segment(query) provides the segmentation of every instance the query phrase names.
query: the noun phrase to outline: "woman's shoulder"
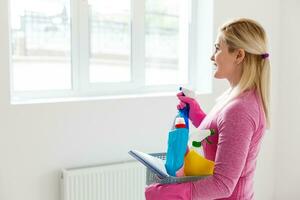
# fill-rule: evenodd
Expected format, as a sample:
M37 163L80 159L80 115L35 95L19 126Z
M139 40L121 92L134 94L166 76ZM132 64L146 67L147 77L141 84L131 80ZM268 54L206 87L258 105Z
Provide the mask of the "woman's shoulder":
M258 113L259 111L259 101L255 90L248 90L250 91L246 91L237 97L235 98L230 102L228 104L224 109L225 112L232 111L242 111L247 113L252 111L253 112Z
M243 93L234 99L229 102L222 110L220 113L219 117L223 119L224 120L236 120L244 118L246 118L253 123L257 125L259 122L260 111L259 104L255 90L250 90Z

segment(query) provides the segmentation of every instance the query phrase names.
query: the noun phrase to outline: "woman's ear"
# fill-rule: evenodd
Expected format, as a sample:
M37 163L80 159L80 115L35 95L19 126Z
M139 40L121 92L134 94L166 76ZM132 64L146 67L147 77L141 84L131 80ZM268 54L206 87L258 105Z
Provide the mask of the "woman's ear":
M243 49L237 49L236 52L237 50L236 57L236 63L239 64L244 60L245 56L245 50Z

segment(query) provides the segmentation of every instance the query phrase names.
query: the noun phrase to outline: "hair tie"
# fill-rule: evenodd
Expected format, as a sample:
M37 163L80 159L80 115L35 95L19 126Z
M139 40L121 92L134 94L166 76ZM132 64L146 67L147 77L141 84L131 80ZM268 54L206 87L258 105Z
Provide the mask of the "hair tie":
M268 58L269 56L269 54L267 53L263 53L265 54L261 54L261 58L264 59Z

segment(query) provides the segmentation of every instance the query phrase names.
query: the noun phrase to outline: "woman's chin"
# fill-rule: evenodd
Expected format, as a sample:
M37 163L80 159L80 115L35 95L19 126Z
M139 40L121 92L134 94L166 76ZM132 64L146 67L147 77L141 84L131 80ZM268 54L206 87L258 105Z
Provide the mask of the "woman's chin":
M218 73L218 71L215 71L213 75L214 75L214 78L219 79L221 78Z
M222 74L218 73L218 72L217 70L214 74L214 78L219 79L224 79L226 77L222 76Z

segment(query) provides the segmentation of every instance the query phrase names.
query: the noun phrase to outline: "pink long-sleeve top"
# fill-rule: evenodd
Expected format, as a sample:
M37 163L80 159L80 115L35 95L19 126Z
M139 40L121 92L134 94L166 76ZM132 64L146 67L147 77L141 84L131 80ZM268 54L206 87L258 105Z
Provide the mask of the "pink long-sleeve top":
M260 147L260 143L265 130L266 124L261 102L255 90L249 90L233 100L217 113L213 115L208 114L200 125L199 129L214 129L217 133L209 138L214 144L203 143L203 147L205 157L210 160L215 161L215 167L213 176L192 183L192 200L211 200L215 199L248 200L254 199L253 183L254 173L256 166L256 160Z

